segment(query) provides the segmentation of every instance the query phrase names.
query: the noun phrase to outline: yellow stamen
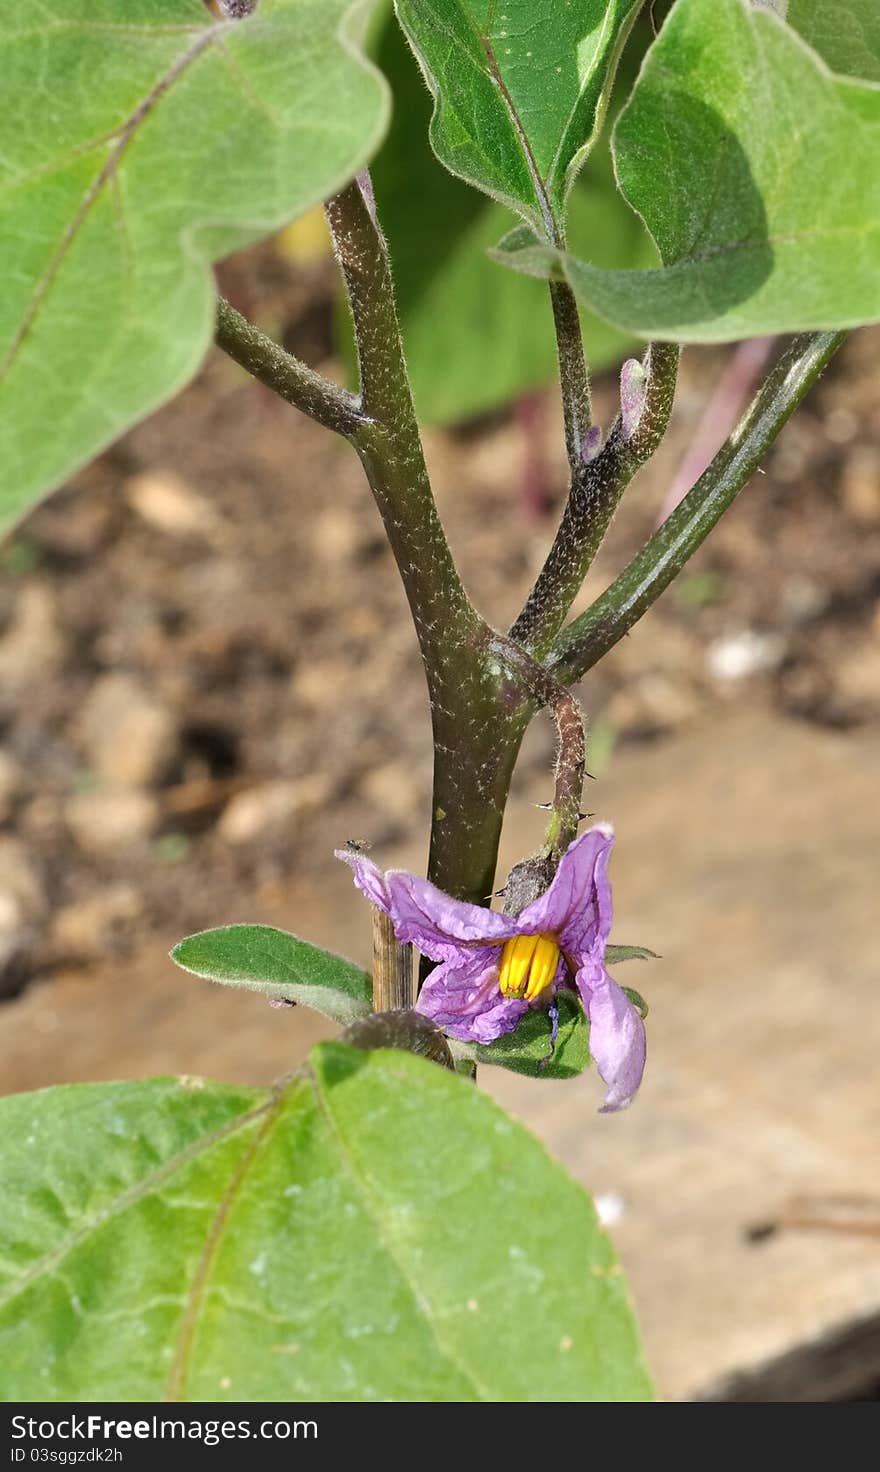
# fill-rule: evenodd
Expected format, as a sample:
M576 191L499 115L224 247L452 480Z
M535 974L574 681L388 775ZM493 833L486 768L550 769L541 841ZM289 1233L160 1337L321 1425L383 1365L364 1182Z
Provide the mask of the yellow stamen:
M560 952L556 938L550 932L537 935L518 935L505 942L502 952L499 973L499 988L505 997L523 998L530 1002L536 999L552 981L558 963Z
M560 955L560 948L554 935L547 933L538 936L538 941L532 961L526 993L526 1000L530 1002L536 999L551 983L556 971Z

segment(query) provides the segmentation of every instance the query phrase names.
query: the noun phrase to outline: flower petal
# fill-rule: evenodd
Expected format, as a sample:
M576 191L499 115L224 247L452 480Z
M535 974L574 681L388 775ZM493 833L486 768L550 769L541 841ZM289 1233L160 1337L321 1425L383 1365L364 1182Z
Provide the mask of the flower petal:
M479 951L463 964L450 963L438 966L428 977L419 996L415 1009L435 1022L454 1038L488 1044L514 1028L529 1006L523 999L502 997L499 987L497 957L487 964L486 951Z
M422 953L437 961L465 961L474 942L485 941L498 944L516 932L517 926L509 918L489 909L452 898L428 881L406 871L390 870L383 873L372 861L347 850L339 850L336 855L353 868L356 883L374 904L390 916L398 941L415 944Z
M608 824L597 824L568 846L548 890L521 912L516 921L518 929L530 933L549 931L558 936L563 949L578 963L601 942L603 947L610 932L612 915L611 892L607 874L607 865L614 838L613 829Z
M371 902L386 914L390 914L390 900L385 882L385 875L371 859L350 849L335 850L335 856L350 865L354 872L354 884L362 891Z
M609 976L596 956L579 970L576 978L590 1025L590 1053L607 1088L602 1112L614 1112L627 1107L638 1090L644 1070L646 1055L646 1032L641 1016L622 990Z

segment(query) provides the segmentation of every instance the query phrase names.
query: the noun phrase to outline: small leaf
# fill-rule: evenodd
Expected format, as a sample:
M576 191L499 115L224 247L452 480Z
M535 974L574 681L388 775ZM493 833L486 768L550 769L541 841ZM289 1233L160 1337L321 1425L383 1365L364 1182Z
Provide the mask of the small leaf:
M643 1020L647 1017L649 1010L648 1004L638 991L632 988L624 987L622 989L629 1000L639 1013Z
M607 965L612 966L633 959L659 959L658 954L644 947L610 944L606 946L605 957Z
M450 1041L454 1054L472 1059L476 1063L498 1066L529 1077L544 1079L567 1079L580 1075L589 1064L589 1029L580 1000L572 991L562 991L556 996L559 1007L559 1030L552 1056L550 1051L551 1025L548 1013L541 1009L531 1009L525 1013L516 1029L488 1045L466 1044Z
M508 0L494 5L482 0L396 0L396 12L419 60L436 104L429 135L436 155L451 172L522 215L552 240L560 233L564 202L601 125L617 61L642 0L552 0Z
M586 1195L535 1139L470 1083L411 1054L325 1044L313 1051L310 1069L273 1091L247 1091L194 1080L71 1086L0 1100L0 1158L5 1204L0 1221L0 1332L3 1396L7 1401L266 1402L626 1402L652 1399L623 1278Z
M307 1006L339 1022L346 1023L367 1015L372 1010L372 984L370 975L343 958L304 941L292 933L264 925L237 924L204 931L183 939L169 954L182 969L209 980L263 994L276 1001L293 1001Z
M0 310L0 530L134 422L183 387L196 371L212 339L216 299L209 263L264 236L346 183L370 157L385 130L388 88L358 47L365 7L350 0L264 0L247 19L216 21L201 0L42 0L38 6L5 5L2 32L4 107L0 135L0 236L4 266Z
M496 259L535 275L565 275L580 300L620 328L647 337L685 341L723 341L760 334L840 328L880 319L880 86L835 76L771 9L747 7L742 0L678 0L647 56L638 83L614 130L614 147L619 185L654 237L664 266L650 271L608 271L548 247L534 231L512 231L495 252Z

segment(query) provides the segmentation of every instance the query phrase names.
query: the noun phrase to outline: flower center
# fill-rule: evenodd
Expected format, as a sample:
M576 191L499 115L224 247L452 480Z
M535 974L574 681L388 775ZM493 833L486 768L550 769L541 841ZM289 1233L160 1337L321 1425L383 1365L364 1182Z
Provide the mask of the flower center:
M503 996L534 1001L552 982L559 960L560 948L556 937L550 933L542 933L535 935L517 935L504 942L499 969L499 986Z

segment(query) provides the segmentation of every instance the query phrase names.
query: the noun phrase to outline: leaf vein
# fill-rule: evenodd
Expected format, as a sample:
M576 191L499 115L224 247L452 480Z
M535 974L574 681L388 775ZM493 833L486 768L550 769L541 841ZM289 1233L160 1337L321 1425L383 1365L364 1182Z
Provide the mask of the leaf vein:
M492 1403L496 1398L489 1388L480 1383L470 1368L465 1366L443 1339L431 1304L424 1294L388 1228L381 1201L356 1163L353 1152L344 1137L326 1099L320 1077L312 1071L316 1098L331 1135L337 1144L340 1160L348 1174L369 1218L373 1221L379 1238L412 1295L415 1305L422 1315L441 1354L471 1386L481 1401Z
M43 1274L54 1272L62 1261L94 1232L159 1187L179 1169L201 1155L227 1136L247 1126L273 1107L274 1096L251 1110L232 1119L180 1151L143 1179L122 1193L87 1220L49 1252L34 1262L0 1294L0 1310L26 1289Z

